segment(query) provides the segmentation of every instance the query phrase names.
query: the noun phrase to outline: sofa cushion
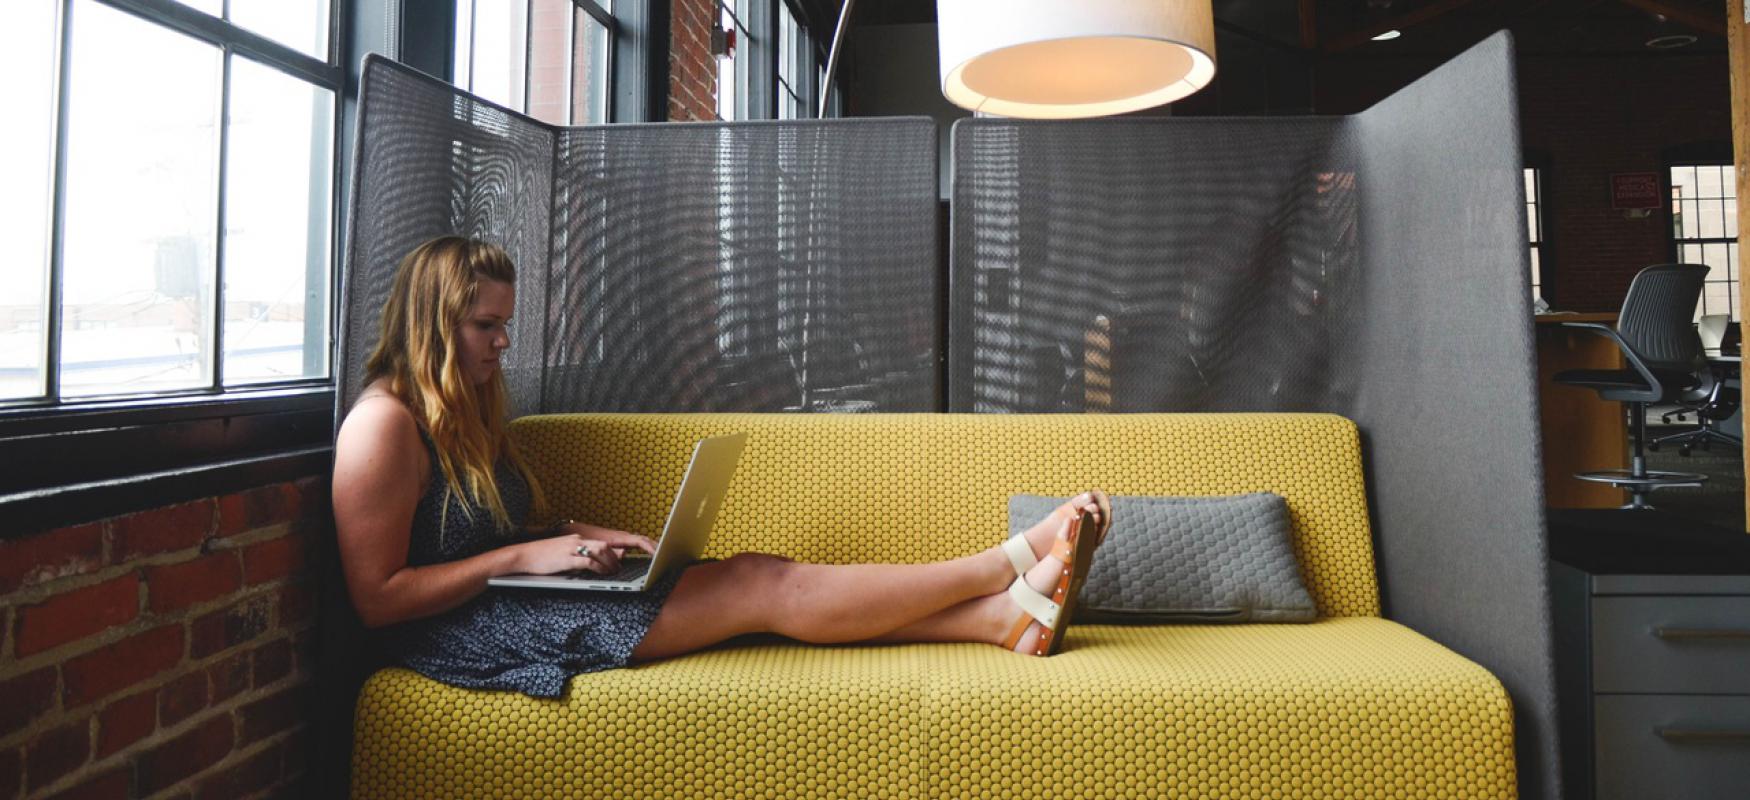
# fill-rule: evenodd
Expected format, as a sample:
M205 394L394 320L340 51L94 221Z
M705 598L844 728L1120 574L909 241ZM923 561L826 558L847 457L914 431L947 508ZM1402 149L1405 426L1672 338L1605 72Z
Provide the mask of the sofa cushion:
M1380 610L1357 429L1349 420L1326 414L602 414L524 416L510 427L558 515L655 536L660 530L696 439L741 430L750 436L705 555L718 558L753 549L816 563L915 563L960 557L1000 543L1007 532L1008 497L1016 493L1068 496L1095 485L1114 495L1200 496L1261 492L1280 494L1288 503L1295 556L1320 616L1378 616Z
M1318 798L1367 797L1512 798L1515 794L1511 705L1500 684L1484 669L1400 624L1375 618L1341 618L1290 626L1076 626L1062 655L1036 660L978 644L818 647L771 641L725 647L634 668L578 676L558 701L450 688L401 668L378 672L364 687L356 716L353 781L355 798L458 797L843 797L847 798L1126 797ZM1047 751L1042 738L1054 728L1066 733L1062 746Z
M1089 622L1178 623L1311 622L1317 615L1292 551L1286 502L1277 494L1264 492L1215 497L1112 497L1114 521L1107 540L1097 552L1081 595L1077 619ZM1019 534L1069 498L1018 494L1009 500L1010 533Z

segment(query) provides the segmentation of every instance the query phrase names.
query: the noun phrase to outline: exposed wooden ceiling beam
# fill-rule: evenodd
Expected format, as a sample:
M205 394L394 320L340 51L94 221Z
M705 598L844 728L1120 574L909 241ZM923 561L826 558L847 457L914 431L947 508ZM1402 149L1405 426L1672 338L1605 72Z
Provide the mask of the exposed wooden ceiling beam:
M1651 13L1660 15L1666 18L1705 33L1723 37L1726 35L1725 18L1723 12L1718 16L1712 16L1687 8L1676 6L1663 0L1619 0L1624 4Z
M1316 11L1316 0L1299 0L1299 22L1301 47L1309 51L1316 50L1318 43L1318 37Z
M1472 4L1476 0L1438 0L1393 18L1370 25L1363 29L1327 39L1322 49L1327 53L1335 53L1363 45L1379 34L1395 29L1404 30Z

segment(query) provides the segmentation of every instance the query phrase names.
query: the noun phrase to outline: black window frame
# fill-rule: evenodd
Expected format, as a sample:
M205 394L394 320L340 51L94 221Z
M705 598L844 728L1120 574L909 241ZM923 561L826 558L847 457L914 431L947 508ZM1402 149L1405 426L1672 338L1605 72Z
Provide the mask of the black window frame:
M337 97L328 321L329 378L236 388L222 393L191 392L0 408L0 462L11 466L0 481L0 513L6 516L0 540L227 493L264 484L324 474L330 469L335 431L335 373L338 369L338 324L347 233L359 62L367 51L386 52L432 74L446 75L453 46L453 0L330 0L329 62L324 64L289 47L170 0L94 0L200 38L221 36L255 60L283 70L282 60L294 62L293 74L318 73L333 81ZM666 119L669 40L668 4L662 0L616 0L613 15L619 26L612 51L610 118L616 122L659 122Z
M767 13L771 0L713 0L714 12L712 19L712 28L722 30L724 16L728 15L732 27L724 31L724 35L732 37L733 43L728 57L735 63L736 101L733 118L723 118L721 102L723 91L720 70L718 75L715 112L720 121L740 121L775 118L775 102L764 82L757 79L761 64L769 70L775 63L770 52L774 29L770 23L775 14ZM727 56L713 53L713 58L719 60Z
M1706 239L1678 239L1671 203L1674 186L1672 170L1683 167L1727 167L1724 181L1735 181L1735 155L1729 142L1698 142L1671 147L1662 152L1662 166L1660 173L1661 195L1666 200L1661 205L1660 217L1663 221L1666 240L1666 249L1672 263L1686 263L1682 255L1682 245L1687 244L1727 244L1728 266L1727 278L1719 281L1710 275L1706 283L1737 283L1740 294L1743 290L1743 276L1739 263L1729 255L1741 246L1742 232L1736 237L1714 237ZM1740 320L1739 308L1732 306L1727 311L1731 324L1738 324ZM1705 285L1702 298L1698 300L1698 314L1705 311L1706 295ZM1735 195L1736 189L1735 182L1731 187Z
M782 25L783 15L772 13L773 41L780 42L780 46L771 47L774 103L774 115L783 119L780 110L786 96L796 99L801 113L788 119L813 119L819 117L820 75L827 55L822 48L818 19L820 14L799 0L774 0L776 4L781 4L798 26L799 40L792 46L800 51L805 49L807 54L805 71L795 76L799 85L793 86L784 79L784 71L780 62L782 58L781 35L777 29Z
M572 6L571 29L574 36L579 14L587 15L608 30L608 49L605 121L621 121L616 112L616 106L623 100L615 88L620 70L619 61L626 52L620 45L627 28L609 8L602 4L612 0L567 0ZM443 58L443 67L438 70L427 70L466 91L472 90L457 83L457 66L454 57L454 38L457 30L455 0L450 1L446 12L451 22L446 31L450 46ZM530 85L527 63L525 64L521 113L528 114ZM524 38L525 53L532 52L533 28L532 23ZM525 7L525 18L532 22L534 0L521 0ZM568 116L572 117L570 124L584 124L575 121L575 108L570 106L568 97ZM477 14L478 0L467 0L471 14ZM471 41L469 51L471 60L476 47ZM474 70L470 63L468 72L471 83ZM474 20L470 20L469 29L471 36L474 30ZM575 46L567 56L575 57ZM574 62L571 75L575 76Z
M1539 238L1534 246L1538 255L1539 280L1534 287L1533 298L1540 297L1552 308L1556 307L1559 277L1553 268L1555 244L1555 218L1550 212L1551 208L1548 188L1551 182L1552 159L1545 150L1527 148L1522 154L1522 169L1535 170L1537 191L1535 205L1537 216L1536 222ZM1531 202L1527 199L1529 216Z
M220 360L210 386L177 391L106 397L61 397L53 375L58 371L59 275L51 269L46 325L49 379L48 396L0 402L0 463L14 465L0 481L0 510L10 522L0 530L4 538L309 475L325 469L333 439L333 382L342 192L347 165L343 153L342 121L349 83L339 55L347 50L350 0L330 0L327 60L320 59L237 25L170 0L89 0L288 74L335 94L331 139L328 284L324 339L330 376L226 387ZM51 265L60 263L65 202L58 189L65 183L70 27L66 24L74 0L59 0L55 104L55 206L51 213ZM224 193L225 153L220 153L218 192ZM216 281L223 279L223 255L215 263Z

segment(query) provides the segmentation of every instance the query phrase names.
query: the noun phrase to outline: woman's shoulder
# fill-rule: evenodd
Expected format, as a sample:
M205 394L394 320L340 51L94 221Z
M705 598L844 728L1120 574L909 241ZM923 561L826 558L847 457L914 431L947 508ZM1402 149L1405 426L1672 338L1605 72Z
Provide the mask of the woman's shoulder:
M374 383L360 395L342 422L337 440L337 448L352 443L372 448L386 446L399 449L418 447L423 449L419 425L410 408L399 398Z

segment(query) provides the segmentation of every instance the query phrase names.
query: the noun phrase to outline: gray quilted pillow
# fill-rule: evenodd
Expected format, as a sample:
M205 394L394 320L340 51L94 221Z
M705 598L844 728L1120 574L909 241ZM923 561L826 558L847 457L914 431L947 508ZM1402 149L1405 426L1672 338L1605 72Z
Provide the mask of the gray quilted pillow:
M1096 555L1081 595L1077 620L1089 622L1178 622L1182 623L1307 622L1316 618L1316 608L1304 584L1292 549L1288 512L1284 498L1269 492L1220 497L1113 497L1114 526ZM1010 535L1025 530L1068 499L1016 494L1009 501Z

